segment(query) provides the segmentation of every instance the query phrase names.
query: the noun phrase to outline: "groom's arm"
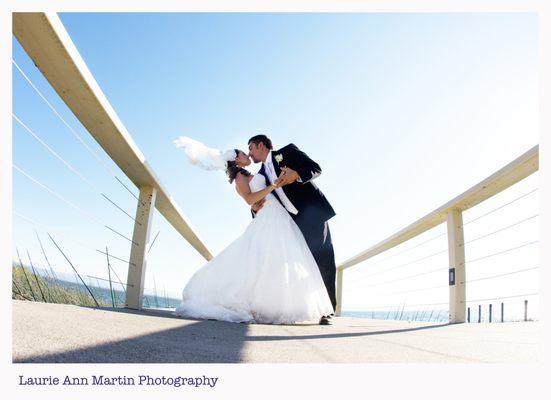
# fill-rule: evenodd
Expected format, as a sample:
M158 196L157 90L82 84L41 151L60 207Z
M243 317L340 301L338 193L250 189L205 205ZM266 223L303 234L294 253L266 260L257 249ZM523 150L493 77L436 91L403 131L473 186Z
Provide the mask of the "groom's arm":
M297 182L306 183L318 177L321 173L321 169L320 165L310 158L307 154L303 152L295 145L291 143L284 148L286 154L289 160L289 168L298 174Z

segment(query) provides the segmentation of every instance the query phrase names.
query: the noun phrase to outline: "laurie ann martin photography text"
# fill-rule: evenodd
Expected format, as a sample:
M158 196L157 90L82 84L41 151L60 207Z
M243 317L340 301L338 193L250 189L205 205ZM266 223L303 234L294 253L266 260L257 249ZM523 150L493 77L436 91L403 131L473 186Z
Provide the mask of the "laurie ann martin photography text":
M218 382L219 377L208 377L204 375L199 377L171 376L159 376L143 375L129 376L125 375L119 376L92 375L88 376L72 376L66 375L62 377L48 376L29 376L19 375L19 386L27 385L46 386L97 386L109 385L126 386L171 386L176 387L189 386L196 387L207 386L213 389Z

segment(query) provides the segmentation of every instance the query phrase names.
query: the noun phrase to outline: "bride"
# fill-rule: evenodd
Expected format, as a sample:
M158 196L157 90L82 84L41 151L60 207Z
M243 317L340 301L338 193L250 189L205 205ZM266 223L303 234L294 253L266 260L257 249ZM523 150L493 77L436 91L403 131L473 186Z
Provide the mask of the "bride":
M186 137L180 137L173 142L183 149L191 163L210 170L225 169L230 183L234 183L237 193L250 205L265 198L264 204L243 233L219 254L195 273L184 288L182 301L175 311L176 315L202 319L213 319L232 322L283 324L318 320L334 311L316 263L299 228L288 213L271 192L277 188L277 181L269 187L261 174L252 175L244 168L252 163L249 158L241 149L224 152L206 147L201 143Z

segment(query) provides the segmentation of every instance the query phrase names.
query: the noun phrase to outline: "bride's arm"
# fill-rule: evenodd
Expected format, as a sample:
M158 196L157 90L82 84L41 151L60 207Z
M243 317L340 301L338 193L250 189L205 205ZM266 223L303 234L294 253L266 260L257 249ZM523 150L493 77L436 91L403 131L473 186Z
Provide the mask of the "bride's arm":
M267 196L270 193L278 186L275 185L271 185L259 191L255 192L251 192L250 190L248 177L247 177L242 174L238 173L235 180L236 184L236 189L239 195L250 205L251 205Z

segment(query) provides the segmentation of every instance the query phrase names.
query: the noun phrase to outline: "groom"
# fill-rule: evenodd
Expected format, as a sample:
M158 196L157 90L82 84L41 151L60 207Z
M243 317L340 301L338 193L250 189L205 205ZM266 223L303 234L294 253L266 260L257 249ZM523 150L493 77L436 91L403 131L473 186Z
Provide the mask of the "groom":
M300 229L316 261L334 310L336 307L335 279L336 267L332 242L328 224L328 220L334 216L335 212L321 191L311 181L321 174L320 166L294 145L290 144L274 152L271 141L266 135L258 135L253 137L248 141L249 149L249 155L255 163L263 162L259 171L266 179L267 184L271 184L279 177L279 188L272 192L289 213ZM320 319L320 325L331 325L331 314ZM264 199L252 206L253 216L262 207Z

